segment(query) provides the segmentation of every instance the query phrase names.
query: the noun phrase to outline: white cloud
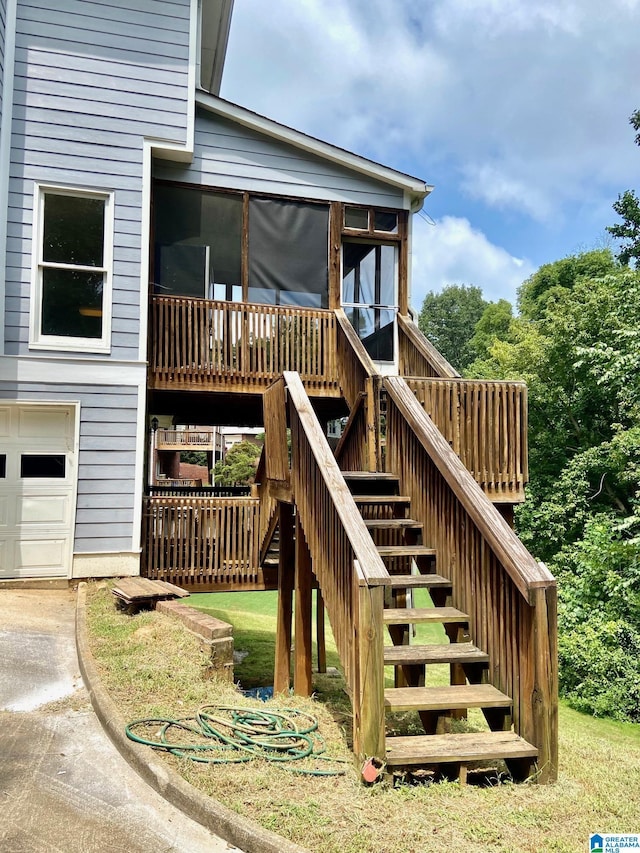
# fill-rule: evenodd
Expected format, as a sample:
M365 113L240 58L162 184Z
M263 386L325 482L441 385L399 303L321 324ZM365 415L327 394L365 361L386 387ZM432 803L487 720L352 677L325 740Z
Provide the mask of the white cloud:
M535 219L541 221L549 219L553 211L552 201L543 191L505 173L499 166L488 163L480 164L470 163L464 169L465 178L462 183L462 187L471 197L481 199L487 202L490 206L498 208L514 208L522 210Z
M235 5L223 95L284 122L442 185L441 173L459 182L458 189L490 207L509 209L538 220L556 220L567 204L595 205L640 182L640 157L627 121L637 104L637 35L640 24L639 0L526 0L422 0L269 0L239 0Z
M413 219L412 295L411 303L419 311L427 291L439 292L446 285L461 284L480 286L485 299L493 301L503 298L515 303L517 287L536 270L529 260L512 256L502 247L492 244L482 232L473 228L467 219L445 216L432 226L418 216Z

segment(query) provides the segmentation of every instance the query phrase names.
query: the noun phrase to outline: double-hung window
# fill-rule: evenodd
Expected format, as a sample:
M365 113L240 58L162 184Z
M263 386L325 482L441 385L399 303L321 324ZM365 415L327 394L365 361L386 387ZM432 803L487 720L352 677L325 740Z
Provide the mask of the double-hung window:
M34 229L34 266L32 296L30 345L35 348L101 352L108 352L110 347L113 220L113 197L111 193L39 186L36 190L36 203Z

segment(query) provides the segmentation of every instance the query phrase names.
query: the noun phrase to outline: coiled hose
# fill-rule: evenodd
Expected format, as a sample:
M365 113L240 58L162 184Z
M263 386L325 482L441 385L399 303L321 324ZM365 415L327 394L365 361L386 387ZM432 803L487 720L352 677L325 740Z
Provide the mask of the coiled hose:
M263 709L217 705L207 705L199 708L194 717L174 719L166 718L149 718L133 721L126 726L126 734L132 741L201 763L214 764L237 763L260 759L280 764L287 769L301 774L317 776L331 776L344 775L344 769L325 769L314 766L321 761L343 764L348 761L324 755L325 741L318 731L318 720L311 715L295 709ZM305 766L295 766L292 762L301 762L307 759Z

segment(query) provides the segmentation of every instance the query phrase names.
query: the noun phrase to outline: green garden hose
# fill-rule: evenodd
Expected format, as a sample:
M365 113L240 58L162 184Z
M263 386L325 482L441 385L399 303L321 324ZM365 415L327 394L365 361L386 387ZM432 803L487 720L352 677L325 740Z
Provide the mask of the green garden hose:
M318 720L310 715L294 709L264 709L218 705L207 705L200 708L193 717L173 719L165 718L149 718L133 721L126 726L126 735L135 742L201 763L216 764L239 763L261 758L270 762L280 763L285 768L304 775L323 776L345 775L343 769L320 769L315 766L294 767L291 763L308 759L310 764L319 761L346 763L346 759L336 759L324 755L325 743L318 731Z

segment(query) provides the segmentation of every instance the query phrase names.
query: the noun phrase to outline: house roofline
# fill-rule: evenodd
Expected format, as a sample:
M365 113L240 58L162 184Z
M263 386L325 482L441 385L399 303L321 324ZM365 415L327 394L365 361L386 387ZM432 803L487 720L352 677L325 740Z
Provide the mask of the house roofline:
M206 67L202 69L201 74L207 79L200 79L199 84L205 90L215 95L219 95L221 84L229 37L234 0L201 0L201 31L200 35L202 59Z
M426 184L423 180L396 170L282 124L241 106L203 91L196 91L196 104L211 112L258 132L375 179L402 189L411 198L411 209L414 213L421 208L423 200L433 190L433 186Z

